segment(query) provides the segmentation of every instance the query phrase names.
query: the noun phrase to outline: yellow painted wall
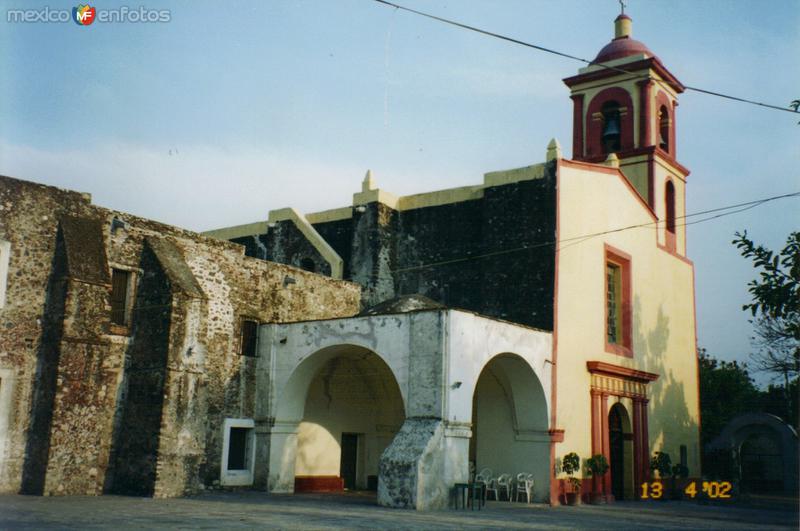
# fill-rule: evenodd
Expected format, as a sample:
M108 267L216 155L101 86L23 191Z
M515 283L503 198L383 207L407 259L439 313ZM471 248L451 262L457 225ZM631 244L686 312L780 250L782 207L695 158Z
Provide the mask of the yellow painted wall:
M690 474L699 474L698 401L692 265L656 247L657 230L650 226L595 237L574 245L574 240L559 245L558 257L557 330L557 427L565 430L565 441L556 447L558 458L573 450L584 458L591 456L590 376L586 368L586 361L601 361L659 374L661 378L649 384L649 425L650 453L664 448L677 462L681 443L688 446ZM619 175L561 163L558 177L559 239L563 241L583 235L652 222L652 218ZM632 255L633 359L605 352L605 257L604 244L608 244ZM677 198L682 201L682 190L678 189Z

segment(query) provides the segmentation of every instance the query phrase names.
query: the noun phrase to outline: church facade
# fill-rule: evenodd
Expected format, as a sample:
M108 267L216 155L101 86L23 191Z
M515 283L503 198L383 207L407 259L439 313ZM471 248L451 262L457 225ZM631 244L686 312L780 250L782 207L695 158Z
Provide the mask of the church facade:
M602 479L583 482L583 494L633 500L650 476L649 459L655 451L665 451L700 476L699 417L693 265L686 255L685 204L688 170L676 160L676 107L683 86L645 45L631 37L631 20L623 14L615 22L615 36L591 65L564 80L574 101L572 155L568 159L554 139L540 164L485 174L482 184L401 197L379 188L369 172L349 206L307 215L290 208L272 211L266 221L196 234L93 206L84 195L3 178L0 187L0 265L0 325L0 490L53 494L120 492L172 496L208 488L245 487L280 492L375 488L381 505L422 509L448 506L454 484L467 481L471 469L534 476L536 500L557 504L568 487L559 464L564 454L605 455L612 468Z

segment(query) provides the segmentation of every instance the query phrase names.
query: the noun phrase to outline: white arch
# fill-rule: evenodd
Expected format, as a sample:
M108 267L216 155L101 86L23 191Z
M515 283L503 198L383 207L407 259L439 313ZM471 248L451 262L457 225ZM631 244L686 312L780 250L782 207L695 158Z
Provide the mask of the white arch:
M316 350L306 355L300 356L293 368L289 369L289 376L282 382L276 382L276 397L274 415L276 422L292 423L301 421L310 383L322 368L331 360L339 356L358 354L378 360L383 364L391 375L403 402L403 410L406 411L406 398L398 383L397 375L385 357L365 346L352 343L335 343Z
M507 398L512 408L512 417L515 429L518 433L527 432L545 432L549 427L549 418L546 395L538 376L527 360L516 353L507 352L494 355L488 359L474 381L471 395L474 397L478 381L485 371L491 371L496 376L507 393Z

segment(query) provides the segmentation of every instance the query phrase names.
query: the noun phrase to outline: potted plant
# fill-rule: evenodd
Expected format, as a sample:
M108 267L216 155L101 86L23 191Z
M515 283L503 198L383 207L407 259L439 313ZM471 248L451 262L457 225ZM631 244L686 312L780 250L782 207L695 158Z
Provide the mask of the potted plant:
M668 453L659 451L657 451L650 460L650 468L652 472L657 472L659 477L662 481L662 487L663 485L663 480L671 476L672 472L672 468L671 459ZM666 499L663 495L659 499L664 500Z
M576 505L580 503L581 489L582 480L573 476L574 473L580 471L580 458L574 451L565 455L562 459L562 471L568 475L568 480L571 487L571 491L565 493L566 501L568 505Z
M593 504L605 503L606 499L604 494L601 492L602 478L608 471L609 465L604 455L600 454L596 454L587 459L586 464L590 475L596 478L591 500Z

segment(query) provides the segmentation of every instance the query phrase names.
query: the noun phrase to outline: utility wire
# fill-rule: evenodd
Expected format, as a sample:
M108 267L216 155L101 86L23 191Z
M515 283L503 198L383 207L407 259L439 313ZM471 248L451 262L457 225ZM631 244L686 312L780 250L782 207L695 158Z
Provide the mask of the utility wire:
M650 78L649 74L639 74L622 68L594 62L587 59L523 41L448 19L413 9L385 0L372 0L381 4L464 29L544 52L581 62L591 66L597 66L609 70L630 75L631 79ZM800 110L794 110L790 108L764 103L691 86L684 85L684 89L713 96L781 111L800 114Z
M595 233L588 234L557 240L553 240L509 249L505 249L483 254L436 262L391 270L390 273L401 273L424 269L485 258L560 244L554 251L557 252L599 236L640 228L652 228L657 229L659 224L665 224L665 219L651 222L627 226ZM676 225L676 227L697 224L709 221L748 210L769 202L781 199L800 196L800 191L747 202L715 208L676 217L676 220L686 220L692 217L715 213L715 215L701 219ZM566 246L562 244L569 242ZM737 210L725 212L733 209Z

